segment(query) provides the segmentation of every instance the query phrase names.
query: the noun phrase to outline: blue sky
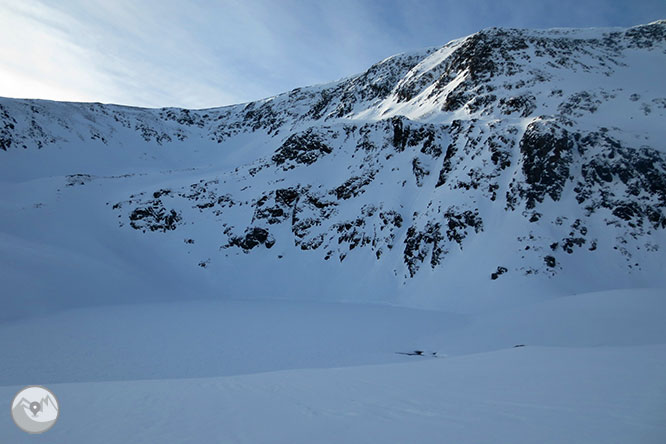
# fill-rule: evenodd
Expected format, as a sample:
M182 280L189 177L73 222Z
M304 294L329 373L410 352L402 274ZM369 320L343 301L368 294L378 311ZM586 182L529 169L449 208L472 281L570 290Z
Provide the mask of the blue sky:
M243 0L0 0L0 96L108 102L140 106L212 107L263 98L300 86L331 81L360 72L381 59L400 52L438 45L491 26L536 28L630 26L666 18L666 0L627 1L573 0L546 1L436 0L369 1Z

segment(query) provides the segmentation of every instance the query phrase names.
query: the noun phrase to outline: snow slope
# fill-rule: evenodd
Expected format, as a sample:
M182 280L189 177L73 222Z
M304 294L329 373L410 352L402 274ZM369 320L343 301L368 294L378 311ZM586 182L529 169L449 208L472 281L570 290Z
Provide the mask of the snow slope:
M43 438L75 444L87 442L109 443L130 442L174 443L200 441L244 443L380 442L659 443L666 437L666 332L662 319L666 304L663 294L652 291L618 291L575 296L496 313L460 322L437 313L367 306L239 301L226 307L207 303L115 309L88 309L3 326L0 335L4 350L11 350L3 364L0 398L9 399L28 381L46 382L60 400L61 419ZM23 443L34 439L13 427L9 415L0 415L0 436L3 442ZM41 366L24 364L32 361L25 350L4 346L21 332L23 345L44 352ZM396 355L401 346L403 352L418 347L438 351L438 357ZM167 319L186 321L182 328L172 323L167 330L155 328ZM49 339L30 331L48 329ZM153 377L177 379L132 380ZM527 344L516 348L516 339ZM206 372L217 377L200 378Z

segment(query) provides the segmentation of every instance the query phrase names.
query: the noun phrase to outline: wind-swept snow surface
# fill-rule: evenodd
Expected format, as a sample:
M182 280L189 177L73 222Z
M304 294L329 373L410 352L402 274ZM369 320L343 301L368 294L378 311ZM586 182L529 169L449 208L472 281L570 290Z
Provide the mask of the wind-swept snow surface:
M71 444L144 442L164 444L190 442L260 443L405 443L478 443L482 442L543 443L634 443L661 444L666 436L664 405L666 362L666 345L627 348L570 348L526 347L468 356L403 364L315 370L299 370L222 378L127 382L66 384L53 385L61 404L61 419L43 438L53 442L66 442ZM0 420L4 441L20 444L35 440L14 427L6 414ZM0 387L0 397L11 398L18 387Z
M62 416L47 438L72 444L136 442L175 443L195 441L252 443L363 442L432 442L661 443L666 436L666 323L666 299L660 290L630 290L578 295L497 312L462 316L445 313L352 304L252 301L178 303L77 310L5 324L0 330L3 355L0 397L10 399L21 386L39 380L58 395ZM3 442L22 443L32 439L12 426L10 416L0 416Z

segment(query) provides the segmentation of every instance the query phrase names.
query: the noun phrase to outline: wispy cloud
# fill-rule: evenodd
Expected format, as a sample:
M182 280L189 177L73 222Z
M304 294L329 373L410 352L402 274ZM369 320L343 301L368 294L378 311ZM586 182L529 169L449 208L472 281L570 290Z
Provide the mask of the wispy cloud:
M19 1L0 0L0 95L56 99L111 102L145 106L207 107L240 102L272 95L298 86L329 81L359 72L378 60L402 51L440 44L489 26L509 26L528 27L630 25L657 19L666 14L664 1L647 0L635 2L591 0L530 1L526 0L465 2L445 0L392 0L382 1L356 0L316 1L300 0L197 0L189 2L170 0L23 0Z

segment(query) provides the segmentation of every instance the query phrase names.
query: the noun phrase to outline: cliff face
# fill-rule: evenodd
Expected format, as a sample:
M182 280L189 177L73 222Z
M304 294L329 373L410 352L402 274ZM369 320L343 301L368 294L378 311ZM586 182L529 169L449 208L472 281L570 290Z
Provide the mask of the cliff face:
M666 21L627 29L545 30L488 29L438 48L390 57L359 75L326 85L302 88L258 102L204 110L127 108L122 106L0 99L0 173L8 191L3 200L4 269L16 298L80 299L106 279L127 280L128 284L100 297L100 301L114 300L120 292L136 293L126 299L176 297L168 293L222 294L228 296L323 297L466 309L544 294L560 294L620 287L665 285L666 173L666 86L662 79L666 66ZM79 290L69 290L63 276L76 276L63 257L70 255L87 264L90 278ZM23 283L33 266L43 270L43 283ZM51 256L31 253L39 243L54 251Z

